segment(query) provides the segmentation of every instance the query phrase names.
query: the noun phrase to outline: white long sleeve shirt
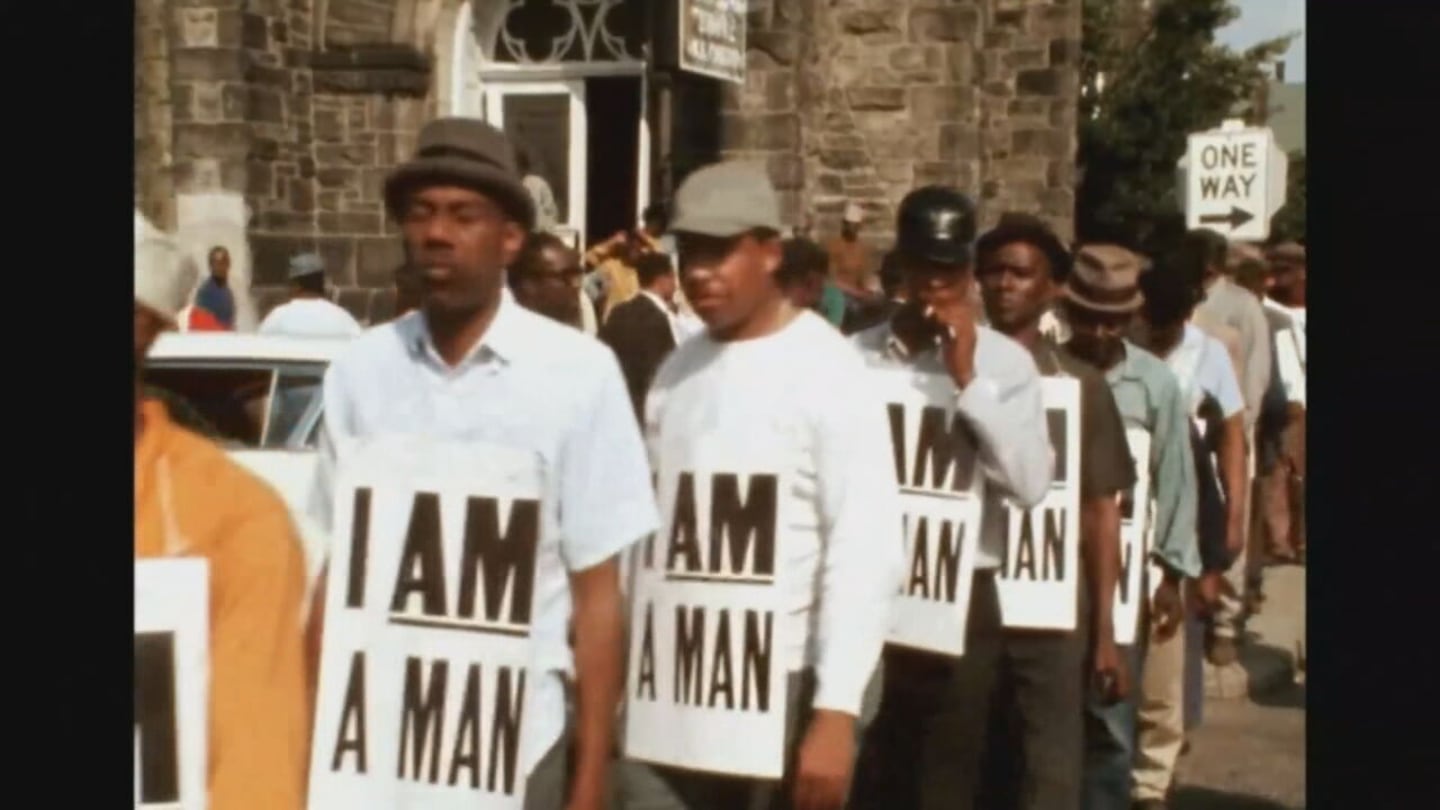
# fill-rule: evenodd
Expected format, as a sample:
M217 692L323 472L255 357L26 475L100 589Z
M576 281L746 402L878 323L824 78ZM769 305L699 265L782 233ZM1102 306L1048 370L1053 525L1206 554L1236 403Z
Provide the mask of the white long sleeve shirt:
M981 469L987 483L975 569L998 569L1005 551L1006 542L1001 505L1006 497L1023 510L1039 505L1048 490L1054 472L1039 372L1029 351L1015 341L987 327L979 325L975 357L975 379L962 391L957 392L957 410L977 435ZM869 366L881 368L913 368L949 376L937 347L911 357L887 322L851 336Z
M792 642L784 657L791 672L813 665L818 684L813 706L858 715L865 686L879 660L893 601L903 574L903 544L885 412L878 395L867 389L862 359L828 323L806 310L777 333L748 341L718 342L703 333L683 343L661 364L646 402L646 439L654 468L660 468L661 453L682 451L695 440L768 444L791 459L791 487L779 512L789 518L777 554Z

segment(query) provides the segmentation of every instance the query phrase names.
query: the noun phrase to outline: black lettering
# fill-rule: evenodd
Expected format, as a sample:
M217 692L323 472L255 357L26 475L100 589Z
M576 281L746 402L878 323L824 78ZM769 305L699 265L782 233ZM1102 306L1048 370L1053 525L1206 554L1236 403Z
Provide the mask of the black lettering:
M935 564L935 569L939 580L934 590L938 600L943 592L943 600L954 605L957 597L956 593L958 582L962 543L965 527L945 519L941 524Z
M351 535L352 543L349 564L346 606L352 608L362 608L366 581L372 492L369 488L360 488L355 491Z
M687 609L683 606L676 606L676 622L674 687L675 703L683 705L699 705L703 698L704 648L705 609L701 606L689 609L687 622Z
M179 801L179 759L174 634L169 632L135 633L134 640L134 712L140 759L140 799L142 803L166 803Z
M508 521L503 533L500 528L498 499L473 497L468 499L462 560L458 615L462 618L473 618L476 606L477 566L483 577L485 622L501 622L501 610L506 589L513 590L507 622L517 625L530 625L532 598L540 525L540 510L538 500L516 500L512 502Z
M1245 141L1240 144L1239 149L1239 166L1248 169L1253 169L1257 168L1256 152L1255 151L1256 143L1253 141Z
M448 785L455 786L458 782L460 768L469 769L469 787L477 790L480 785L480 733L481 669L478 664L470 664L467 671L461 709L448 777Z
M1202 200L1213 199L1219 197L1220 183L1220 177L1211 175L1200 177L1200 183Z
M1052 477L1052 486L1062 486L1066 483L1068 471L1068 443L1066 411L1062 409L1047 409L1048 430L1054 457L1054 465Z
M698 530L698 523L693 474L689 472L682 472L678 479L672 529L667 554L666 569L673 572L677 570L676 559L683 556L683 569L690 573L699 573L702 569Z
M1001 546L1000 555L999 577L1009 581L1013 576L1010 566L1012 561L1010 545L1009 541L1012 521L1014 517L1014 513L1022 511L1012 507L1007 506L999 510L1001 536L1006 538L1006 542Z
M929 575L928 535L929 533L928 518L921 516L915 520L911 548L912 564L908 595L913 596L918 592L921 598L930 599Z
M957 492L970 490L973 481L976 444L972 431L959 414L953 414L947 427L945 409L935 406L927 406L922 409L911 485L918 488L944 489L949 479L950 489ZM925 473L927 462L930 469L929 483L927 487Z
M422 596L422 612L429 616L446 616L445 579L440 531L439 496L434 493L417 493L413 504L390 609L396 613L404 613L411 594L418 593Z
M1220 155L1220 151L1218 147L1214 145L1207 145L1202 148L1200 155L1203 168L1207 169L1214 169L1219 165Z
M428 688L423 686L421 677L423 666L422 660L411 655L406 662L401 738L397 763L397 778L415 781L425 781L432 785L438 782L445 693L448 676L448 662L442 659L433 662L429 671ZM428 777L423 775L428 740ZM406 752L410 751L410 773L406 772Z
M514 795L526 682L526 674L523 668L512 674L511 667L500 667L497 687L497 701L493 722L490 749L489 776L486 789L493 793L496 789L496 774L503 769L502 792L506 795ZM496 762L501 756L505 757L503 763Z
M1227 176L1225 180L1225 184L1223 193L1226 198L1237 198L1241 196L1241 191L1237 176L1232 174Z
M656 700L656 681L653 618L653 603L646 603L645 616L637 678L637 697L646 697L650 700ZM645 693L648 687L648 697Z
M730 648L730 633L729 610L720 608L716 627L715 652L711 668L711 679L707 705L715 709L717 697L723 692L726 710L734 710L733 675L731 671L732 659Z
M742 709L749 710L751 706L752 685L755 696L755 704L760 712L769 712L769 694L771 664L773 659L772 648L773 613L768 611L764 613L763 635L760 626L760 612L746 609L744 640L744 649L742 661Z
M1044 537L1042 563L1042 577L1048 581L1058 581L1066 578L1064 549L1066 540L1066 526L1064 510L1046 508L1044 512Z
M367 749L365 695L365 655L363 651L355 651L352 656L338 734L332 757L331 772L338 772L341 768L346 752L353 752L356 758L355 773L367 774ZM354 725L353 734L351 729L352 719Z
M778 509L778 481L775 475L750 475L745 500L740 498L738 476L732 473L720 473L713 476L710 529L710 573L719 573L721 568L721 547L728 546L730 572L737 574L746 572L745 564L753 537L755 550L753 567L749 572L757 575L774 576L775 535Z
M1028 581L1034 581L1036 577L1036 554L1032 514L1028 510L1022 513L1016 553L1015 576L1018 580L1023 572Z
M902 404L892 403L887 405L892 444L892 449L895 466L897 484L903 487L906 483L904 458L906 433L904 429L905 425L905 410Z

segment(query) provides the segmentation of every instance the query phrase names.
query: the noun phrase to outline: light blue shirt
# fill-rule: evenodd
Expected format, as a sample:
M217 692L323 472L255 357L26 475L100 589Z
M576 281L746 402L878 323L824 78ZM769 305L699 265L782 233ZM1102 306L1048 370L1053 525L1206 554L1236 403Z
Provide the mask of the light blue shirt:
M1187 577L1200 576L1201 565L1196 529L1198 485L1189 431L1189 407L1176 376L1165 362L1128 341L1124 341L1125 358L1104 374L1126 426L1144 429L1151 435L1149 469L1151 490L1156 502L1153 556L1165 566Z
M526 709L527 734L520 760L526 774L559 737L566 721L564 679L574 672L568 637L572 606L567 572L580 571L606 561L658 528L658 515L645 450L614 353L593 338L522 308L505 289L495 319L477 344L452 369L439 357L419 311L367 331L330 367L324 382L325 423L316 483L309 512L326 531L330 531L337 445L341 440L400 434L486 442L537 453L546 471L542 539L536 569L534 622L531 629L532 661L536 685Z

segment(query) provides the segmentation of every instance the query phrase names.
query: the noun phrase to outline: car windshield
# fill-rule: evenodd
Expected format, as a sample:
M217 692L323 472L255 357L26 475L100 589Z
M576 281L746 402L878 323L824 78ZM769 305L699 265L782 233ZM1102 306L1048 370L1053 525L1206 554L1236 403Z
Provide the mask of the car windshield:
M324 365L320 363L274 363L177 360L152 362L145 373L146 395L163 401L175 421L232 449L298 449L314 447L314 423L318 420Z

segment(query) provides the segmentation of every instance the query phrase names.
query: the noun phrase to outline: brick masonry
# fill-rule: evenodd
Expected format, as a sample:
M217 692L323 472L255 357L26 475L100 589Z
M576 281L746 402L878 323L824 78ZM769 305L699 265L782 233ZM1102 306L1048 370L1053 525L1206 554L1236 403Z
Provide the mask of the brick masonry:
M458 0L136 0L136 204L159 223L173 227L176 193L227 191L242 194L250 208L249 238L256 303L261 314L282 297L286 260L297 250L317 250L325 257L336 299L363 320L383 320L394 309L390 275L402 257L380 193L385 174L411 151L419 124L437 109L435 44L452 36L448 30L417 34ZM1043 213L1067 236L1072 230L1080 0L750 0L746 83L721 93L720 142L723 155L763 161L778 189L786 222L812 225L816 237L835 232L845 200L858 200L869 214L864 237L883 248L891 237L895 204L916 184L953 183L976 197L987 225L1008 209Z

